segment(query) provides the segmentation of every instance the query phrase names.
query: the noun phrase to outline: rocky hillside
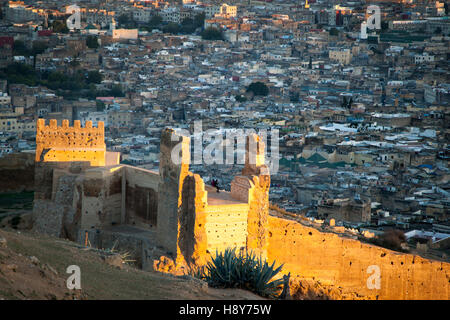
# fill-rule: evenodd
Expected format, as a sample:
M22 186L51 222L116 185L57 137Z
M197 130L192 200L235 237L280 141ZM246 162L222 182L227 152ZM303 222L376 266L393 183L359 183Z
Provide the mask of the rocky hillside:
M93 249L86 249L75 243L61 239L34 234L27 231L7 230L2 229L0 233L0 299L193 299L198 300L221 299L233 299L244 300L261 298L247 291L234 289L216 289L210 288L203 282L188 276L179 277L153 272L143 272L124 262L119 255L114 255ZM81 290L68 290L66 284L66 279L71 275L66 273L66 268L70 265L76 265L80 267L81 273Z

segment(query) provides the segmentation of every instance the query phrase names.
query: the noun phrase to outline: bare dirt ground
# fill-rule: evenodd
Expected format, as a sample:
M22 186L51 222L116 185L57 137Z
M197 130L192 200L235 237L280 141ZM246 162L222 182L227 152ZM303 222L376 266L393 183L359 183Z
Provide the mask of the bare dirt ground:
M106 263L96 251L87 250L70 241L31 233L32 232L0 229L0 238L6 239L6 245L0 244L0 299L87 299L91 300L116 299L156 299L223 300L232 299L241 300L258 299L262 298L248 291L237 289L216 289L205 287L200 281L154 272L146 272L127 265L121 269ZM81 290L67 290L66 282L70 274L65 273L68 265L76 265L80 267L81 273Z

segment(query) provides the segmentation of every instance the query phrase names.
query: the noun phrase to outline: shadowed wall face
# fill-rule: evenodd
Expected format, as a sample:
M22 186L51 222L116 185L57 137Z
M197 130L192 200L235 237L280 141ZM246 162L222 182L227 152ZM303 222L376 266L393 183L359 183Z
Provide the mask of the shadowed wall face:
M158 195L157 190L150 188L142 187L138 186L132 187L127 183L126 188L126 223L134 225L144 225L147 227L157 227L157 222Z
M34 190L34 173L35 167L34 158L34 154L30 153L15 153L0 157L0 192L12 192L25 190L30 191Z

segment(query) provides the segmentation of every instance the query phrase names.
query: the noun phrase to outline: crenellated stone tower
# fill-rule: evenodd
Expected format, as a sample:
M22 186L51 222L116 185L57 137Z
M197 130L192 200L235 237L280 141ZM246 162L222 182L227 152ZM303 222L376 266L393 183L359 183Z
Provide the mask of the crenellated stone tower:
M97 128L93 127L91 121L86 121L86 126L82 128L79 120L74 120L74 126L70 128L68 120L62 120L62 126L57 126L57 119L50 119L49 125L45 125L45 119L38 119L37 123L36 144L36 162L64 162L89 161L91 166L105 166L106 147L104 141L104 122L99 122Z

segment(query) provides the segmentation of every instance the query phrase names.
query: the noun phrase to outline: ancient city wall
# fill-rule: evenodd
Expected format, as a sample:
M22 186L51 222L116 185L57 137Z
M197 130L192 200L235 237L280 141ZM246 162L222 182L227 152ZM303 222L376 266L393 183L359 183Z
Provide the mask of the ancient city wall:
M49 121L49 125L45 125L45 119L38 119L37 123L36 144L36 153L35 158L36 162L40 162L57 161L61 162L76 161L89 161L92 166L105 166L106 147L104 141L104 126L103 122L99 122L97 128L93 127L91 121L86 121L86 126L82 128L79 120L74 120L74 126L70 128L68 120L62 120L62 126L57 126L57 122L54 118Z
M184 259L178 243L179 235L181 229L180 224L180 217L182 216L183 192L183 186L185 182L185 178L190 175L189 169L190 153L190 137L178 136L173 129L164 129L161 135L160 152L160 163L159 170L160 178L158 188L158 200L157 219L158 223L157 232L157 239L159 244L173 256L176 260L180 260L180 262ZM175 163L171 157L178 152L180 162Z
M34 169L35 165L34 160L34 153L25 153L15 153L6 155L0 158L0 192L30 191L34 190Z
M158 196L159 174L148 170L127 166L123 167L125 181L125 188L123 197L125 198L125 219L124 223L141 227L148 228L157 227Z
M207 249L211 254L215 254L216 250L220 252L230 247L239 248L246 248L247 232L248 204L244 203L242 204L207 206L206 224L205 226L207 238Z
M103 140L103 126L92 128L90 123L82 130L77 123L70 129L66 120L60 128L53 120L48 127L41 119L38 124L35 183L39 187L35 194L33 213L35 231L75 240L81 230L105 229L116 224L134 225L147 228L151 239L144 245L137 241L145 257L146 264L153 264L155 270L175 268L186 264L204 265L212 251L234 246L246 248L285 265L284 272L290 272L294 278L309 279L350 294L342 297L360 296L377 299L449 299L450 264L426 259L408 254L403 254L331 233L324 233L291 220L273 217L268 214L268 198L270 183L270 174L263 161L264 146L257 136L247 138L246 163L241 176L236 177L231 186L230 202L233 198L237 202L224 204L224 194L209 198L203 181L200 176L189 171L190 141L188 137L179 136L171 129L164 130L161 137L159 173L123 165L95 167L105 163L105 150ZM380 288L368 288L368 280L372 273L368 273L368 266L378 266L380 270ZM173 162L173 155L180 155L180 163ZM58 151L67 153L68 158L58 157ZM80 156L85 148L93 153ZM250 152L251 143L256 146L256 152ZM117 163L119 158L115 155L112 164ZM160 256L171 257L157 261ZM132 238L126 242L135 245Z
M206 221L207 217L207 194L203 180L199 175L188 172L183 181L183 185L181 193L181 200L178 218L178 234L177 243L178 251L176 259L178 263L184 263L200 265L205 263L208 257L207 251Z
M78 177L76 183L75 198L80 199L81 203L74 204L81 212L81 228L86 229L105 227L120 223L121 219L121 203L122 199L121 192L122 182L121 184L122 174L119 168L114 168L109 170L93 169L88 170Z
M285 263L284 272L291 272L291 276L298 276L318 281L322 284L342 287L343 292L356 293L370 298L387 299L450 299L450 263L429 260L418 256L396 252L348 238L344 238L332 233L324 233L312 228L290 220L269 216L268 223L268 259L271 261L275 260L279 263ZM381 284L380 289L368 289L367 280L374 272L367 273L367 269L371 265L379 266L381 273Z
M35 167L35 188L32 219L33 217L33 229L38 232L44 233L58 237L65 237L75 241L77 232L76 230L79 226L81 218L81 206L82 200L81 193L77 191L80 187L76 185L79 173L86 168L88 162L36 162Z

